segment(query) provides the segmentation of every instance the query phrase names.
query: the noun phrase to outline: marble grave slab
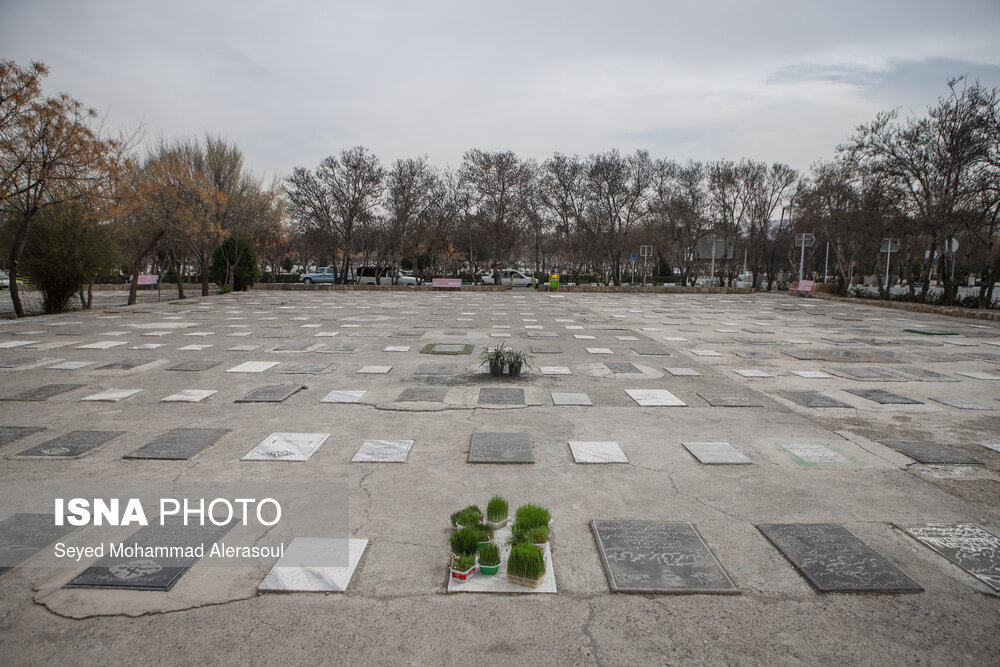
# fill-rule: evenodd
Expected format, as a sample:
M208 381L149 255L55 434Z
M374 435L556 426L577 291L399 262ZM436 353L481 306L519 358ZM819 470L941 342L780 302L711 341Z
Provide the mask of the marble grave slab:
M191 360L182 362L166 368L165 370L175 371L198 372L210 369L220 364L220 361L204 360Z
M940 397L928 397L933 401L959 409L966 410L990 410L991 408L958 398Z
M94 370L132 370L139 367L154 363L156 360L142 359L121 359L98 367Z
M895 394L881 389L844 389L848 392L880 404L887 405L913 405L922 404L922 402Z
M133 452L126 454L124 458L178 460L186 460L197 454L211 445L224 435L231 431L227 429L213 429L177 428L158 436Z
M585 393L551 392L551 398L554 406L592 406L593 404L589 396Z
M80 399L82 401L111 402L118 402L140 393L142 389L108 389L98 393L90 395Z
M468 458L468 463L534 463L530 433L473 433Z
M55 396L87 386L83 384L48 384L39 387L23 391L13 395L0 398L0 400L9 401L43 401Z
M783 443L779 445L805 465L811 465L829 463L846 463L849 461L836 451L824 445L803 443Z
M480 388L478 399L478 404L483 405L525 405L525 400L524 389L520 388Z
M444 402L447 393L447 389L442 387L408 387L396 398L396 402Z
M267 385L259 387L248 393L242 397L235 400L236 403L262 402L282 402L305 387L300 384L279 384L277 385Z
M326 433L301 433L277 432L272 434L241 459L247 461L253 460L260 461L293 461L300 462L308 460L330 435Z
M920 463L931 464L981 465L983 462L966 456L955 450L934 442L887 440L880 443L899 452Z
M853 407L848 404L816 391L787 391L785 392L776 392L781 396L807 407L816 408L849 408Z
M1000 592L1000 538L973 523L943 523L939 522L913 523L893 523L898 528L984 583L995 591Z
M320 362L297 362L295 363L284 364L278 372L282 374L317 374L322 373L332 366L332 363Z
M280 362L269 362L252 361L248 362L245 362L229 369L225 372L232 373L258 373L263 372L278 365Z
M582 464L609 463L628 463L628 459L617 442L611 441L568 441L575 463Z
M319 402L324 403L358 403L364 396L367 392L364 390L332 390Z
M123 431L95 431L77 430L68 433L18 453L19 456L65 458L72 458L80 456L127 432Z
M690 368L676 368L666 367L665 370L673 376L678 377L701 377L702 373Z
M0 575L19 565L69 533L76 528L70 525L59 526L55 525L55 515L38 513L17 513L0 520Z
M337 539L329 538L314 538L296 537L287 545L283 557L278 560L258 587L258 591L267 592L342 592L347 590L348 586L368 544L368 539L348 539L348 563L342 567L305 567L301 563L322 562L329 558L329 552L341 549Z
M697 395L714 407L763 407L761 400L750 395L735 393L706 393L698 392Z
M366 440L354 456L351 462L405 462L414 442L413 440Z
M685 442L681 444L701 463L708 465L738 465L753 464L752 460L728 442Z
M0 446L5 445L38 432L44 430L44 427L30 427L8 426L0 426Z
M625 391L640 407L683 407L687 405L667 390L633 389L626 389Z
M185 389L165 397L160 402L172 402L197 403L215 394L219 390L205 390Z

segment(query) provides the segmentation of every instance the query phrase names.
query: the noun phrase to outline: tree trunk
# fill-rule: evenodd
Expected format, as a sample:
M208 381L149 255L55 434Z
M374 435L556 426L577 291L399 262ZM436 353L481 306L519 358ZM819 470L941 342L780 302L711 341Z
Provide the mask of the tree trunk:
M199 265L201 273L201 279L202 297L209 296L210 292L209 267L209 263L206 251L199 251Z
M92 309L93 295L93 287L94 283L92 279L88 284L87 298L87 302L85 307L86 311Z
M139 279L141 260L137 260L133 265L129 295L127 305L135 305L137 301L138 277Z
M27 240L28 224L26 220L19 228L14 240L11 250L9 267L8 271L9 279L9 287L11 294L11 300L14 307L16 317L20 318L25 316L24 310L20 297L19 287L17 282L19 263L22 256Z

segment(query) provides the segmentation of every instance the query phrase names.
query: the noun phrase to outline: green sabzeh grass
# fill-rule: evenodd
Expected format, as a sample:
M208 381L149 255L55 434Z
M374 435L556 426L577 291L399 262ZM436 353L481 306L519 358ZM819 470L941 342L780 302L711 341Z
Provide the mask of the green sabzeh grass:
M528 585L537 585L545 573L545 564L543 552L532 544L515 544L511 549L507 563L507 575L521 581L515 581L515 583L524 583ZM537 582L533 584L528 582Z

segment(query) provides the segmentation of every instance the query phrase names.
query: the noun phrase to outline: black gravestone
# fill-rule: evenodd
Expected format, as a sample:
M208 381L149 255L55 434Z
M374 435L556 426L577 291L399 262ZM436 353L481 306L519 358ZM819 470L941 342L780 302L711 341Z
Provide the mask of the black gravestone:
M79 456L125 433L124 431L91 431L77 430L66 434L19 453L19 456L31 456L65 458L71 458Z
M41 362L47 360L44 358L39 358L29 357L27 358L21 358L10 360L0 362L0 368L5 369L13 369Z
M192 360L179 363L173 366L167 368L164 370L179 371L190 371L195 372L209 369L219 365L220 361L204 360Z
M807 407L816 408L851 408L851 406L817 391L790 391L788 392L778 392L778 395L782 396Z
M83 384L48 384L40 387L24 391L17 394L0 399L10 401L43 401L54 396L87 386Z
M904 368L893 368L892 372L905 378L921 381L940 382L957 382L957 379L944 374L926 369L914 367L906 367Z
M423 364L419 364L414 372L417 375L450 375L455 372L456 364L425 363Z
M933 523L907 524L895 523L894 525L989 586L995 591L1000 592L1000 538L974 524L968 523Z
M74 530L73 526L55 526L55 516L51 514L13 514L0 522L0 575L20 564L40 551L45 547Z
M481 388L479 394L478 403L481 405L487 404L496 405L525 405L524 389L518 388Z
M632 363L624 362L605 362L604 365L614 373L626 373L635 374L642 373L642 371Z
M126 549L135 549L137 553L124 553L120 556L107 554L66 584L67 589L79 587L163 591L169 591L189 568L209 551L212 545L226 533L235 524L236 520L222 526L211 524L205 526L193 525L183 526L183 517L165 517L163 526L156 519L148 526L142 528L121 543Z
M876 389L864 390L866 389L846 389L845 391L881 404L900 404L909 405L922 404L922 402L895 394L884 390Z
M124 458L136 458L178 460L186 460L211 445L229 431L228 429L207 429L177 428L161 435L129 454Z
M44 427L29 427L7 426L0 426L0 446L5 445L32 434L44 430Z
M825 592L919 592L923 589L840 525L828 523L800 524L760 524L756 527L794 564L817 590Z
M954 450L936 443L917 441L883 441L883 444L923 464L947 464L980 465L984 462L966 456Z
M740 593L739 589L693 525L687 522L671 522L596 520L591 522L591 527L612 592L665 593Z
M317 374L323 372L333 365L332 363L314 362L300 362L292 364L284 364L279 372L283 374Z
M699 396L714 407L763 407L763 403L760 400L747 395L740 394L706 393L698 393Z
M632 350L640 355L647 356L670 356L669 352L657 346L633 346Z
M278 385L267 385L259 387L242 397L234 401L238 403L247 402L282 402L300 390L304 388L304 385L298 384L282 384Z
M443 402L447 393L447 389L434 387L409 387L404 389L395 402Z
M469 454L468 463L534 463L530 434L525 433L473 433Z
M98 367L94 370L131 370L137 367L153 363L153 360L141 359L123 359Z

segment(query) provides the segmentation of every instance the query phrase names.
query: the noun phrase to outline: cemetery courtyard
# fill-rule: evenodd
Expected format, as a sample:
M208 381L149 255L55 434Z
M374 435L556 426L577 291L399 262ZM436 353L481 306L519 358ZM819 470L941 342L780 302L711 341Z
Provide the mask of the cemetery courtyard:
M24 552L22 562L0 574L0 636L6 663L207 662L489 663L735 663L996 664L1000 655L1000 323L782 295L544 293L519 291L258 291L119 307L103 296L94 311L0 321L1 543ZM53 565L52 543L83 539L95 526L52 534L50 525L26 530L14 496L28 485L105 484L109 495L122 485L237 483L339 485L348 496L353 571L338 572L344 592L285 592L282 577L269 577L275 558L255 566L209 567L197 561L157 586L102 585L117 564L95 573L95 558ZM509 585L477 574L465 584L449 580L450 513L473 503L482 507L497 492L516 506L534 502L552 512L546 578L538 589L510 585L518 594L468 590ZM479 364L482 350L501 343L533 355L520 378L493 377ZM236 527L232 542L260 538Z

